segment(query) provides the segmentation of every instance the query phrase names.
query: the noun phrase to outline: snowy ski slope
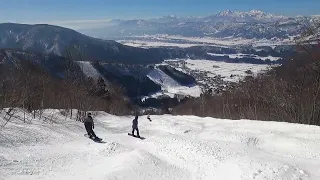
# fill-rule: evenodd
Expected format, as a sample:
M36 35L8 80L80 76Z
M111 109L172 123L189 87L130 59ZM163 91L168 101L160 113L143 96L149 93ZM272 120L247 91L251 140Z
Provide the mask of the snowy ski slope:
M201 118L193 116L173 116L169 115L151 116L152 122L148 121L145 116L140 117L139 122L140 130L144 140L134 138L127 135L131 128L132 117L120 117L103 113L93 116L96 122L95 131L100 137L104 139L105 143L96 143L83 136L85 131L82 123L71 120L61 115L58 110L49 110L45 111L41 120L32 118L27 114L27 121L23 124L23 114L21 110L5 127L0 129L0 180L59 180L63 179L72 180L87 180L91 179L98 180L127 180L161 180L165 179L176 180L200 179L213 180L320 180L320 127L295 124L241 120L237 121L208 118ZM6 124L1 113L0 126Z
M181 85L176 81L159 69L155 69L151 71L150 71L148 75L147 76L148 78L157 84L159 84L164 92L164 94L169 94L169 96L176 94L185 95L189 95L195 97L199 97L202 92L200 87L197 85L190 86L190 87ZM160 93L155 93L158 94Z
M150 71L147 77L156 83L167 89L171 87L179 87L180 85L179 83L174 80L169 76L163 72L159 69L155 69L151 71Z
M78 64L82 70L85 75L89 77L96 78L100 77L101 76L99 72L94 68L90 62L86 61L77 61Z

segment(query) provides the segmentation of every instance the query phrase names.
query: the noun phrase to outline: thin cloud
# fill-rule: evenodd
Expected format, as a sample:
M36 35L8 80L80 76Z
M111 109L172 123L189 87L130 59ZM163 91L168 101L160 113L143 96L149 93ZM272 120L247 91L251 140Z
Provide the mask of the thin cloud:
M53 21L50 23L59 24L76 24L91 23L102 23L111 21L109 20L69 20L67 21Z
M100 19L98 20L73 20L57 21L53 21L41 22L31 23L34 24L48 24L60 26L69 28L77 30L84 29L89 29L103 27L107 26L110 21L109 19Z

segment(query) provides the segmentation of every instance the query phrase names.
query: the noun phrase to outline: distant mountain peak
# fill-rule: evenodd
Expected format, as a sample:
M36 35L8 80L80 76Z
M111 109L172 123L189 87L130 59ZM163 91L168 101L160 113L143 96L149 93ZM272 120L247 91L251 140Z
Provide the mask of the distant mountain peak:
M216 14L218 16L242 16L246 15L257 16L263 16L261 15L265 16L269 14L268 13L258 10L251 10L247 12L245 11L240 11L224 10L226 11L222 11Z
M176 19L179 17L175 15L166 15L158 18L153 18L156 19Z
M237 11L227 10L226 11L222 11L211 17L215 17L230 18L234 20L242 20L246 21L259 20L266 20L266 21L283 19L288 18L284 16L280 16L269 13L264 12L260 10L241 11Z
M226 11L222 11L217 14L219 16L225 16L234 15L235 13L235 11L229 10L224 10Z
M175 15L170 15L166 17L174 18L177 18L177 16Z
M252 10L248 12L251 14L268 14L260 10Z
M118 25L116 24L112 27L108 27L108 29L103 29L103 33L109 36L130 36L153 35L161 34L176 35L191 37L201 37L205 36L216 37L240 37L249 39L252 38L265 38L270 39L274 37L285 39L296 35L303 27L297 24L295 21L300 22L304 22L304 18L297 17L283 16L270 13L255 9L251 10L245 11L226 10L207 16L198 17L192 16L181 16L171 15L148 19L144 21L132 20L126 20ZM308 19L316 19L317 15L312 17ZM108 31L108 33L104 32Z
M120 22L124 20L119 19L113 19L108 22Z

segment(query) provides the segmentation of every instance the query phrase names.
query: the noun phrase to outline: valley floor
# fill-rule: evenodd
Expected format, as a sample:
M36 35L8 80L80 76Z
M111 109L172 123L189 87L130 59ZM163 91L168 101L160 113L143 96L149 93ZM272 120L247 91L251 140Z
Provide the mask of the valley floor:
M145 116L139 117L140 134L146 139L142 140L127 135L131 130L131 122L133 117L119 117L99 112L94 118L96 122L95 131L106 143L97 143L84 136L85 132L83 124L62 116L58 110L46 110L41 120L32 118L29 114L25 123L23 121L23 114L20 109L6 126L0 129L0 179L7 180L25 179L54 180L66 179L71 180L128 179L132 180L139 179L175 179L242 180L261 179L272 180L320 180L320 127L285 123L252 121L244 120L235 121L210 118L201 118L193 116L173 116L169 115L151 116L152 122L149 122ZM0 127L5 124L3 112L0 118Z

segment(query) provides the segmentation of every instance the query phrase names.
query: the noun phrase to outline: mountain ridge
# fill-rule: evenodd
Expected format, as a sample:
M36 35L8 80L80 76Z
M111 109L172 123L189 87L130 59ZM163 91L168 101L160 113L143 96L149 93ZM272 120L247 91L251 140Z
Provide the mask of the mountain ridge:
M166 18L177 19L200 19L209 17L214 16L225 16L238 14L239 15L243 15L245 14L254 16L254 15L258 16L256 15L272 16L282 18L288 18L303 17L320 16L320 14L316 15L318 14L306 16L297 15L295 16L275 15L277 14L269 13L261 10L255 9L251 9L253 10L245 11L227 10L221 11L205 16L185 16L171 15L167 15L156 17L146 19L140 18L123 20L121 19L113 19L109 21L117 21L144 20L162 19Z
M225 10L209 16L199 17L193 17L165 16L157 18L143 19L119 20L116 21L112 20L112 24L105 28L100 28L88 30L81 30L86 34L93 36L108 38L113 39L113 37L121 37L163 34L174 35L178 35L190 37L207 37L205 36L222 38L227 37L238 37L250 39L256 38L257 39L264 39L262 38L270 39L274 38L289 39L300 34L300 30L304 28L304 24L308 24L315 19L320 18L320 16L309 16L305 17L299 16L288 16L276 15L257 10L246 11L248 12Z
M162 59L158 57L156 53L151 50L126 46L112 40L106 40L90 37L74 30L67 28L52 25L42 24L30 25L26 24L6 23L2 23L0 26L0 48L17 49L24 51L28 51L49 54L54 54L62 56L70 50L80 49L81 53L85 54L84 59L90 61L103 61L125 63L150 63L161 62Z

